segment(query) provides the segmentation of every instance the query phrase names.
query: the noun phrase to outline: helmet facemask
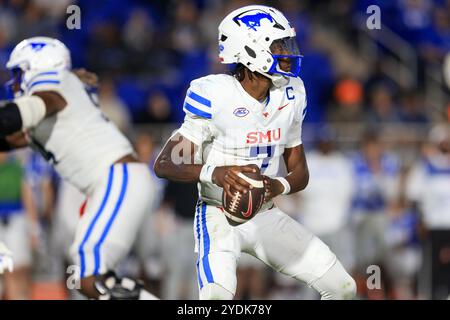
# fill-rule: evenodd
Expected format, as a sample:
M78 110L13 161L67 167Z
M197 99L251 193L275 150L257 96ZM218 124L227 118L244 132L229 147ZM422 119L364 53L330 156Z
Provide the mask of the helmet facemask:
M4 86L5 86L6 91L7 95L7 99L11 99L11 100L20 96L24 93L21 87L22 82L23 78L23 72L21 68L17 67L14 68L10 69L11 75L11 79L6 82Z
M298 47L294 37L287 37L280 39L274 40L270 46L270 50L273 61L272 65L267 72L262 72L258 70L258 72L271 79L274 86L279 87L287 85L289 81L289 77L298 77L300 72L301 63L303 56L300 55Z
M294 37L293 37L274 40L270 47L271 54L274 60L272 65L268 72L270 74L280 74L285 76L294 77L298 77L300 71L301 61L303 56L299 54L299 50L296 42Z

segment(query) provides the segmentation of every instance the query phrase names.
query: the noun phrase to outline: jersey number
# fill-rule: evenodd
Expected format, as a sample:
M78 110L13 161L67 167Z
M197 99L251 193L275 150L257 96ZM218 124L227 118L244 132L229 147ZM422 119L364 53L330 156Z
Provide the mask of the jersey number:
M266 156L263 160L261 167L261 170L264 171L269 166L271 158L273 157L275 149L275 145L268 145L266 146L252 146L250 149L250 157L257 157L260 155L266 155Z

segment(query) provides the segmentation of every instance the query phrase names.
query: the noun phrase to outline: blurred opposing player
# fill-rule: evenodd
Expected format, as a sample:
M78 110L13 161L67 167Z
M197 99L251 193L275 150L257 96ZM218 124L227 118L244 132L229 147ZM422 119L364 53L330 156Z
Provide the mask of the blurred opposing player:
M134 156L134 151L130 143L108 119L102 114L84 83L71 70L70 51L59 40L43 37L35 37L23 41L17 45L11 55L6 67L14 73L11 85L16 98L0 108L0 151L29 146L37 150L53 165L59 174L85 194L88 200L83 214L79 222L71 251L73 262L80 267L81 292L90 298L111 299L139 299L154 298L138 282L131 279L120 279L112 272L116 265L127 253L135 237L139 225L151 206L152 198L150 175L147 165L138 162Z
M295 40L295 32L281 12L271 7L255 5L241 8L229 14L219 25L219 58L225 64L238 63L233 75L211 75L192 81L184 105L186 116L183 124L176 134L167 142L155 165L156 173L161 177L180 182L198 182L200 199L196 209L195 225L196 249L199 255L197 265L200 299L233 299L236 289L236 265L241 252L246 252L258 258L277 271L306 283L319 291L323 299L340 299L353 298L355 294L355 282L344 269L336 257L324 243L287 215L274 206L271 199L279 195L297 192L305 188L308 182L308 171L301 139L301 126L306 110L306 97L303 82L298 78L301 58ZM253 219L236 227L229 226L221 207L222 190L232 196L230 187L241 192L248 192L250 185L238 176L239 172L254 172L259 170L265 175L266 197L267 202ZM284 162L289 173L285 176L281 176L280 162Z

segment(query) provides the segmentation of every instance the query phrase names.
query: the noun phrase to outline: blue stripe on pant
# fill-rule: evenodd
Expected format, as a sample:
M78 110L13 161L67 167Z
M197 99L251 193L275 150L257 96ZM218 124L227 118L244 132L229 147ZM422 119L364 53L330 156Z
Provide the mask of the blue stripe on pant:
M199 251L199 263L201 259L201 261L204 273L205 273L207 283L214 283L214 279L211 270L208 256L210 252L210 239L207 227L206 220L206 212L207 206L205 202L201 202L201 220L202 226L201 233L201 237L203 241L203 257L200 258L201 249ZM200 278L201 289L203 287L203 283ZM200 245L200 236L199 238L199 247ZM200 205L198 208L199 209ZM199 270L199 265L198 268Z
M84 249L85 244L88 240L100 216L106 205L109 198L110 193L114 177L114 168L115 167L111 166L109 171L109 175L108 179L107 188L99 209L98 210L90 224L86 233L79 247L78 251L80 258L80 270L81 268L80 275L82 279L85 274L86 269L86 265Z
M119 198L116 204L113 212L110 218L107 223L105 228L99 240L95 246L94 249L95 264L94 269L94 275L99 275L100 262L101 258L100 253L101 246L105 240L108 233L121 207L124 198L126 193L128 182L128 170L127 165L125 162L123 165L123 179L120 193Z
M200 215L199 209L200 207L200 203L198 203L196 209L197 214L196 215L196 229L198 244L200 248L200 220L199 214ZM203 283L201 279L199 266L200 260L200 250L199 248L199 252L196 267L197 265L197 275L200 288L201 290L203 287Z

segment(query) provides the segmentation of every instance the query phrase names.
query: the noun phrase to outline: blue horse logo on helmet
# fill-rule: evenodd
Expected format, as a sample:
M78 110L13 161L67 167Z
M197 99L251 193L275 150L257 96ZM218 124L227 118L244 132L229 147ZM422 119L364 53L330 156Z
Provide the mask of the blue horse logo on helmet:
M45 43L31 43L28 45L30 45L33 51L37 52L43 49L47 44Z
M257 27L261 27L261 22L263 19L267 19L271 22L273 23L274 21L273 17L269 14L264 12L258 12L258 13L242 16L241 17L237 16L233 19L233 20L239 24L238 20L245 24L248 28L253 30L256 31Z

